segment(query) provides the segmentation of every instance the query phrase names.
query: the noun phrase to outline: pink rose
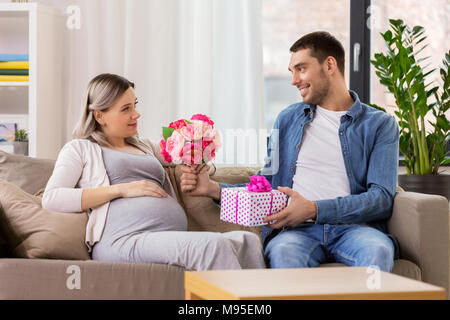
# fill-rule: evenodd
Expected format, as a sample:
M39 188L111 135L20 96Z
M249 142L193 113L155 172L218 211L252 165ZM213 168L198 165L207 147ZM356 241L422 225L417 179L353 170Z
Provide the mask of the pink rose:
M192 165L201 164L203 159L203 155L202 148L201 144L197 143L186 143L182 149L181 154L181 159L182 163L189 165Z
M178 120L174 122L171 122L169 125L169 127L174 129L177 130L181 129L182 127L186 126L186 122L182 119L180 120Z
M214 139L215 131L212 126L208 125L204 125L203 128L203 140L210 140L212 141Z
M208 162L215 158L215 152L216 148L214 143L211 141L202 141L203 151L203 157L206 163L207 162Z
M210 118L205 115L200 114L196 114L191 117L191 120L199 120L205 122L213 127L214 123Z
M172 159L170 155L166 150L166 142L163 138L160 142L160 153L164 160L170 163L172 162Z
M180 154L185 142L185 140L181 134L177 131L174 131L171 136L167 139L166 145L166 149L169 154L172 158L179 158Z
M177 165L182 163L181 154L182 153L175 155L172 157L172 163Z
M192 123L194 124L189 124L182 128L181 128L180 132L181 134L186 140L191 141L198 140L202 138L203 131L202 130L202 125L200 124Z

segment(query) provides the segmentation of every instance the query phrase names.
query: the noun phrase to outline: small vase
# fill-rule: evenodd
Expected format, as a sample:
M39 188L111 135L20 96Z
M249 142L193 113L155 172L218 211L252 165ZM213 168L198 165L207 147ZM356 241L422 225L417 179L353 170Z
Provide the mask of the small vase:
M13 149L14 154L28 156L28 142L22 142L14 141L13 144L14 149Z

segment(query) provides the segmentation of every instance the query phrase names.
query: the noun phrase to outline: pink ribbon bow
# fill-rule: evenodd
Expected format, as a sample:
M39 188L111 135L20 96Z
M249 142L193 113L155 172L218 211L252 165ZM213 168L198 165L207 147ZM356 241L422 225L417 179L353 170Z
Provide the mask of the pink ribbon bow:
M247 186L248 191L253 192L270 192L272 189L271 185L267 179L263 176L249 176L250 182Z

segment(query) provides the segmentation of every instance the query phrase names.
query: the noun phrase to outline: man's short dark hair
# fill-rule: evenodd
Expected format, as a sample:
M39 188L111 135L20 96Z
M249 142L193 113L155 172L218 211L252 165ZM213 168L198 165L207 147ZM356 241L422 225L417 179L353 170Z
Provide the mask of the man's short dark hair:
M340 42L333 36L329 33L324 31L319 31L311 33L305 35L298 40L291 46L290 51L294 53L301 49L311 49L311 55L317 59L321 64L327 57L331 56L336 59L338 68L343 76L345 71L345 52L344 48Z

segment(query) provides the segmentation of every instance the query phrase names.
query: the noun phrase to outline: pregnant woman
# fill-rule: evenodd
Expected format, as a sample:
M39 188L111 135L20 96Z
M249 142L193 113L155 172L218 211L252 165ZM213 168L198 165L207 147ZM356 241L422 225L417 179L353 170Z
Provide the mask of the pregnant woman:
M144 263L155 263L177 265L190 270L259 268L265 267L260 240L255 234L243 231L236 231L223 233L187 231L187 219L184 211L177 201L170 181L163 167L166 163L159 154L158 148L149 141L140 139L137 134L137 126L140 115L136 109L137 101L134 90L134 84L121 76L110 74L100 74L90 81L83 103L82 115L74 131L74 139L66 144L61 150L43 196L42 206L46 209L61 212L88 212L89 218L86 229L86 244L93 260Z

